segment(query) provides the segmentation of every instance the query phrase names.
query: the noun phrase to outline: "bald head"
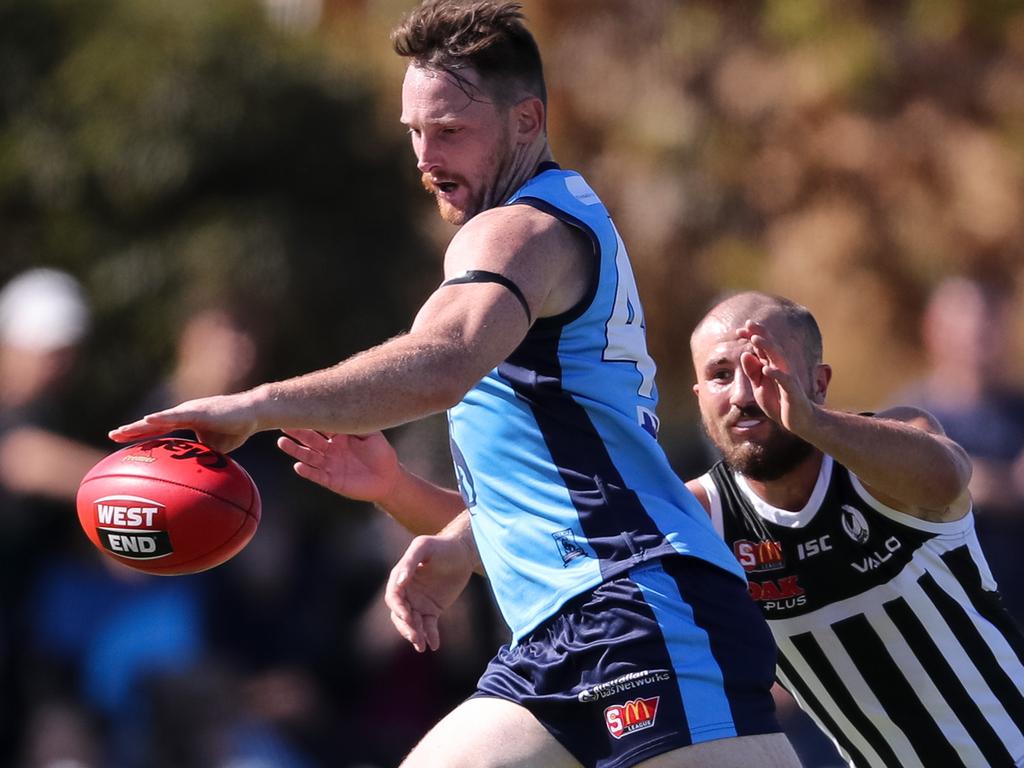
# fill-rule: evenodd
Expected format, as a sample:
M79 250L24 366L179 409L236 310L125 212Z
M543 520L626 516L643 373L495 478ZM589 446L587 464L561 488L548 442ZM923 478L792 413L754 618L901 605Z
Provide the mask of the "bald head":
M822 362L822 337L816 321L807 308L783 297L754 291L747 291L730 296L712 307L699 323L691 336L691 349L698 336L712 329L717 333L736 331L744 326L747 321L754 321L763 325L781 338L788 338L797 343L803 352L806 364L811 367Z
M744 368L744 358L761 353L769 355L772 364L787 372L808 398L823 403L831 372L828 366L821 364L821 337L817 324L807 309L785 298L757 292L745 292L731 296L715 305L699 323L690 340L696 379L693 391L697 397L704 428L730 468L752 479L767 482L781 478L805 461L813 452L813 446L784 428L781 422L765 413L758 398L758 389Z

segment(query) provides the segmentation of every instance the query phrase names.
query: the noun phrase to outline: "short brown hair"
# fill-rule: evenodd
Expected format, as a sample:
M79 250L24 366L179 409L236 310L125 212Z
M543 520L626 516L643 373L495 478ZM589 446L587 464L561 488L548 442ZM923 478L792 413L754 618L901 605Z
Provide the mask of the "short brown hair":
M390 35L395 52L412 60L417 66L444 71L453 77L472 99L471 86L460 70L473 69L480 75L489 96L503 106L512 105L527 95L539 98L546 104L547 96L540 53L534 37L525 26L521 3L504 0L426 0L409 13Z

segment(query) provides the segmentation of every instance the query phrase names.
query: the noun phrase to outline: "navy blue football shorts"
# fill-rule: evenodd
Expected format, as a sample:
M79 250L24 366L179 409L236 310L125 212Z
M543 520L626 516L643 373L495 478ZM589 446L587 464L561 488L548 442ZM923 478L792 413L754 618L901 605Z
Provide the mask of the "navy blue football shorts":
M515 647L503 646L481 677L475 696L497 697L525 706L584 767L625 768L662 753L697 743L729 737L780 732L770 691L774 679L776 646L763 617L739 578L694 557L672 556L639 566L577 597Z

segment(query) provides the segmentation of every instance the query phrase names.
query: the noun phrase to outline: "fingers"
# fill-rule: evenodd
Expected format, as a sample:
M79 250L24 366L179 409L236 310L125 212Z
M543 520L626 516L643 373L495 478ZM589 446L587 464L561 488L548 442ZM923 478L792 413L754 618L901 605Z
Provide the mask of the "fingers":
M293 469L296 474L302 478L323 486L329 487L330 479L330 475L322 469L300 461L293 464Z
M777 368L782 369L788 368L787 362L781 347L768 337L757 334L750 337L751 344L756 354L761 358Z
M122 426L108 432L108 437L115 442L120 443L126 443L138 439L163 435L167 431L161 427L154 427L142 421Z
M433 651L438 650L440 643L438 617L433 615L427 615L423 617L423 635L425 636L428 647Z
M408 600L407 588L410 580L410 573L404 557L392 570L385 591L385 603L391 610L391 621L401 636L413 645L414 649L418 652L424 652L426 648L424 638L422 621L418 614L413 610ZM436 649L436 643L430 647Z
M279 437L276 442L278 448L284 453L300 462L318 467L322 465L324 456L321 451L311 449L291 437Z
M423 638L423 634L417 630L414 626L405 620L396 612L392 611L390 617L393 625L402 637L410 643L417 652L421 653L425 652L427 646Z
M781 346L776 342L763 324L752 321L747 321L744 327L736 331L737 338L748 340L754 353L765 363L782 370L788 370L788 362Z
M107 435L116 442L126 442L140 438L158 436L179 429L193 429L201 424L197 419L199 413L178 407L148 414L141 419L110 431Z
M740 356L740 362L744 373L751 381L756 386L761 384L762 378L765 374L766 366L765 361L752 352L748 351L743 351Z
M163 435L179 426L185 427L189 425L176 423L173 418L167 417L163 411L159 413L150 414L137 421L119 427L109 432L108 436L116 442L123 443L142 438Z
M332 436L310 429L283 429L282 432L289 437L296 443L303 445L313 450L324 452L330 445Z

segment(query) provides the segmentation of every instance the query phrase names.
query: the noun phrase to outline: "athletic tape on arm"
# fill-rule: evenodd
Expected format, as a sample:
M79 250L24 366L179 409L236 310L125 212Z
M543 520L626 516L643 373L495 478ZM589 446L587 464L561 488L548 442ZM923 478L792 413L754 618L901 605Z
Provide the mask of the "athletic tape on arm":
M529 324L532 324L532 314L529 306L520 288L513 282L501 274L483 270L469 270L460 275L443 282L442 286L469 283L496 283L506 288L518 299L526 314Z

